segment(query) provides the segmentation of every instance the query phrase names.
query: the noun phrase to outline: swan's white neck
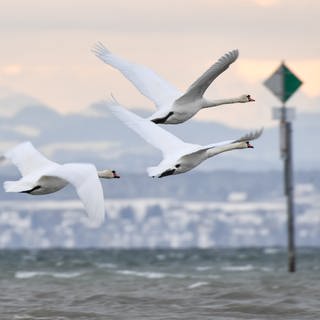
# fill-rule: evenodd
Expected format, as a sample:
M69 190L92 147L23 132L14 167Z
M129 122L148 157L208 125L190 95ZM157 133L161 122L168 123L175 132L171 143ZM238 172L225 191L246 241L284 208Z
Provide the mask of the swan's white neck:
M97 171L99 179L100 178L104 178L103 173L102 171Z
M211 157L224 152L230 151L236 149L241 149L246 148L245 144L242 142L236 142L238 143L234 143L223 146L217 147L210 149L207 151L208 157Z
M230 104L242 102L242 101L239 96L234 98L222 99L213 100L209 100L205 99L204 98L202 108L214 107L225 104Z

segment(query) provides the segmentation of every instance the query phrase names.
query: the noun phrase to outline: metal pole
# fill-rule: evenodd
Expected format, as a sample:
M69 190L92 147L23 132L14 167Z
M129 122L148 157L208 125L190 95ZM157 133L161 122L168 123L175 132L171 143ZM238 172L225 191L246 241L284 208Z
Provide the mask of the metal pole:
M281 125L284 130L283 135L284 143L283 147L284 169L284 178L285 194L287 202L287 225L288 247L288 272L296 272L295 246L295 242L294 217L294 213L293 174L292 151L292 126L290 120L287 120L286 109L284 105L282 108L282 114Z
M292 150L292 127L290 122L286 122L287 158L286 156L285 162L286 182L287 190L286 194L287 200L287 207L288 241L288 272L296 272L295 251L295 241L294 218L294 201L293 196L294 198L293 175Z

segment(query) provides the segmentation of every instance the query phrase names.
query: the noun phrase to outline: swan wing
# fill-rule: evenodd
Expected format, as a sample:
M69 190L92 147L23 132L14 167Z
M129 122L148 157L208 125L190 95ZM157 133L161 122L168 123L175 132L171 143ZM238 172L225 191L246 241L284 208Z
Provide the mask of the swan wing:
M23 143L19 144L6 152L3 157L11 161L15 165L16 165L22 176L26 176L42 169L46 167L56 166L58 164L49 160L45 157L37 150L34 147L31 142L28 141Z
M210 144L206 146L204 146L204 149L208 149L212 148L226 145L239 142L247 142L257 139L261 136L263 132L263 128L260 129L255 131L253 131L248 133L241 137L237 139L229 140L221 142Z
M139 135L147 142L156 148L160 149L164 155L169 155L170 153L174 153L178 150L183 149L188 144L184 142L175 136L149 120L142 118L130 111L126 109L119 104L115 102L110 102L107 106L112 113L120 120Z
M105 215L104 198L102 186L98 176L96 167L92 164L80 163L68 163L60 166L47 173L46 176L52 176L61 178L67 181L74 186L78 195L84 206L90 220L90 224L95 227L99 226L103 223Z
M193 101L202 97L204 93L213 81L230 66L230 64L234 62L238 57L239 53L237 49L228 52L218 59L218 61L211 66L207 71L194 82L192 84L188 89L185 94L184 94L174 102L177 104L182 104Z
M132 63L111 53L102 43L98 42L93 47L92 51L97 57L105 63L115 68L121 72L139 91L143 95L154 102L157 108L170 104L182 94L177 89L150 69L141 65Z
M257 139L261 136L263 132L263 128L258 129L260 130L253 131L246 134L238 139L234 141L233 142L233 143L247 141L251 141Z

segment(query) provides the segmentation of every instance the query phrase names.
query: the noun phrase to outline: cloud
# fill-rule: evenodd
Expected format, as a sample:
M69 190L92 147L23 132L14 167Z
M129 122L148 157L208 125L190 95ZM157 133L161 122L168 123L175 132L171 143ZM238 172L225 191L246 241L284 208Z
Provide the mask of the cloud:
M9 164L9 161L8 161L4 158L1 157L5 152L16 145L22 141L14 140L10 140L10 142L6 141L1 141L0 139L0 165L4 164L2 163Z
M85 151L89 153L95 153L104 154L108 152L115 146L117 146L117 143L113 143L109 141L103 142L86 142L80 141L82 142L73 142L57 143L53 143L49 144L42 148L43 152L49 157L53 157L54 154L68 151L69 152L83 152Z
M95 41L102 40L114 52L133 61L149 66L177 87L184 90L220 56L230 49L239 48L241 57L208 90L207 95L213 97L226 97L248 92L265 105L269 105L268 93L261 83L278 65L283 57L304 82L301 90L309 97L318 96L319 70L319 49L316 41L320 24L318 17L320 2L308 0L304 1L290 0L231 0L227 2L222 0L205 0L193 1L171 0L155 1L139 0L132 2L121 0L81 0L77 1L65 0L48 1L32 0L25 2L13 0L2 4L0 14L0 36L2 40L0 75L1 84L34 97L62 112L76 112L86 109L92 102L104 99L112 92L128 107L141 106L154 110L153 103L146 99L118 72L104 65L91 54L90 49ZM242 107L236 115L243 117L242 123L253 117L254 112L247 115ZM221 114L221 121L229 121L229 116L235 118L226 111L228 117ZM216 117L216 110L208 112L212 117Z
M264 30L268 34L277 29L278 33L271 34L274 39L290 29L292 34L303 26L303 33L308 37L308 32L316 35L318 31L308 27L318 23L316 18L320 5L317 1L307 0L303 1L293 0L284 0L280 1L272 0L231 0L227 2L220 0L211 1L207 0L188 1L178 0L149 1L145 0L137 0L133 2L122 0L103 0L63 1L51 1L29 0L25 2L13 0L1 5L0 19L2 29L17 30L36 30L40 29L47 30L101 30L106 33L115 32L124 32L128 33L141 32L145 33L156 32L178 32L184 34L192 32L204 32L211 35L224 37L241 34L246 37ZM307 15L300 14L309 8Z
M307 60L292 60L285 62L287 66L297 77L303 81L303 85L297 90L303 91L307 95L311 97L315 97L320 95L320 88L318 84L320 83L320 59L309 59ZM252 84L257 83L263 83L280 65L281 61L269 60L241 59L238 63L236 67L239 76L247 81L247 82Z
M280 3L280 1L278 0L252 0L252 1L260 6L264 7L268 7L276 5Z
M33 138L38 136L40 132L38 129L30 126L24 125L13 126L11 125L5 125L1 126L2 129L19 133L26 136L27 137Z
M7 65L0 67L0 76L15 76L21 74L22 70L22 66L17 64L10 64L12 65Z

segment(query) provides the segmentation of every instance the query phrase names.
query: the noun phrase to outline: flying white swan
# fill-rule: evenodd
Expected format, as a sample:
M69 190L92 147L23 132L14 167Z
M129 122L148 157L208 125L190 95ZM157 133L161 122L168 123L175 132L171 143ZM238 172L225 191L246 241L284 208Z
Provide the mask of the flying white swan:
M183 93L178 90L173 86L150 69L144 66L132 63L111 53L102 43L98 42L92 49L93 53L105 63L112 66L117 69L145 96L154 102L158 110L148 119L156 123L173 124L181 123L191 118L202 108L213 107L225 104L242 103L255 101L250 95L246 94L234 98L214 100L209 100L203 97L203 95L212 82L234 62L238 56L238 50L229 51L221 57L201 76Z
M124 108L115 101L106 104L110 111L125 124L138 134L150 144L161 151L163 155L163 160L156 166L147 168L149 176L161 178L170 175L180 174L188 171L194 168L207 159L224 152L236 149L253 148L249 141L259 138L262 133L263 129L251 132L238 139L215 143L204 146L194 144L186 143L169 132L148 120L144 119Z
M22 176L20 180L4 182L4 188L6 192L15 192L28 193L34 195L41 195L55 192L63 188L69 183L75 187L78 195L83 203L89 217L91 226L99 226L104 220L105 215L103 190L99 178L119 178L116 172L112 170L97 171L96 167L92 164L80 163L70 163L61 165L49 160L38 151L34 147L30 142L24 142L7 151L1 158L1 160L6 159L10 160L15 165L16 165Z

